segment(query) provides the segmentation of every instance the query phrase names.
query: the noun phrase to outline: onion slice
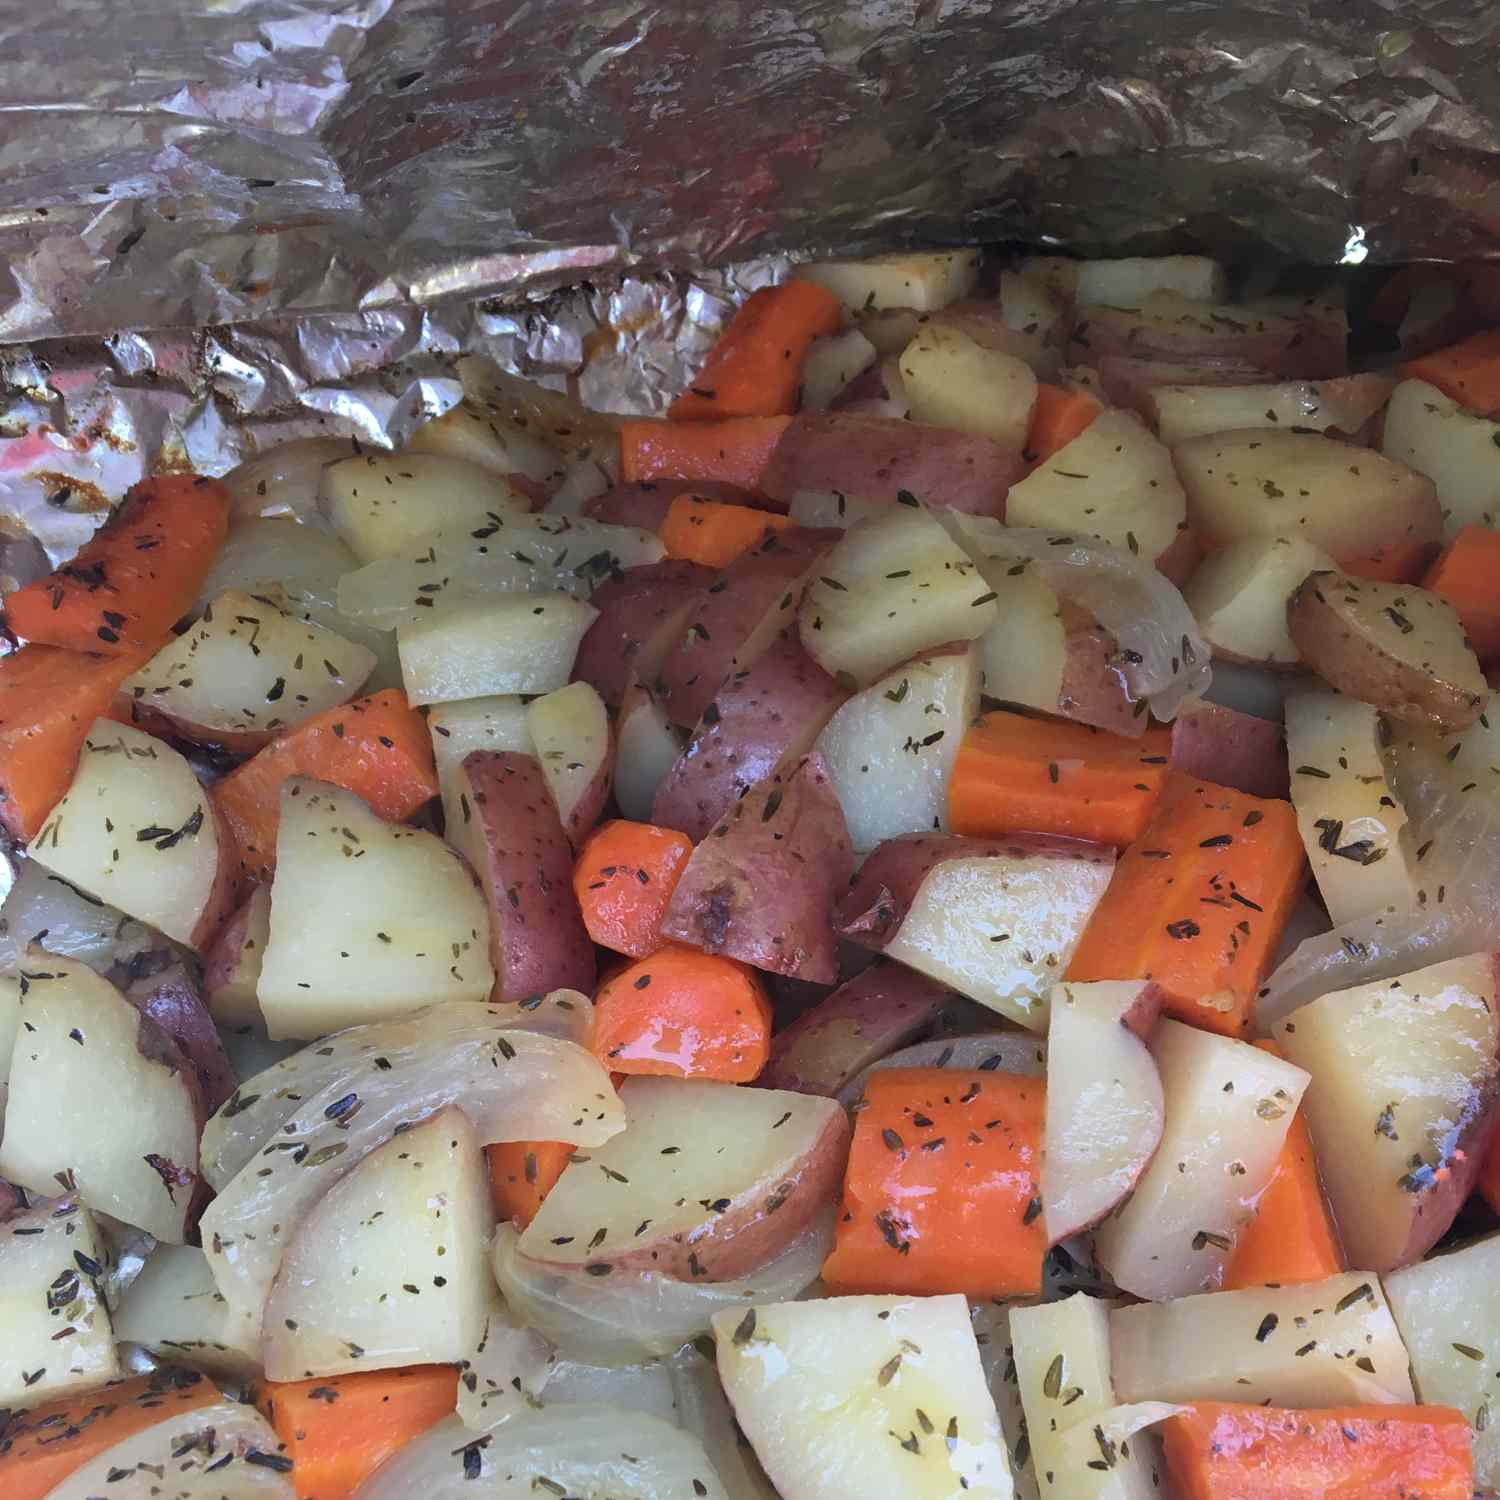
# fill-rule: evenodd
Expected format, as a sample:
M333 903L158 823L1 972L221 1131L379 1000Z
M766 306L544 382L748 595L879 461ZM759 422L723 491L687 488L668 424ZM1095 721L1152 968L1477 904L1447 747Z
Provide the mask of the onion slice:
M476 1436L455 1417L448 1418L402 1448L355 1492L356 1500L536 1500L539 1495L569 1496L579 1500L729 1500L700 1442L656 1416L602 1404L554 1405L519 1415L494 1430Z
M255 1407L224 1399L213 1404L185 1411L138 1432L102 1452L47 1492L47 1500L95 1500L106 1495L112 1500L210 1500L296 1500L290 1474L293 1462L282 1453L279 1439Z
M311 437L282 442L250 457L221 477L231 499L231 515L234 520L289 516L303 523L327 529L317 504L323 467L361 452L358 443L345 438Z
M463 1424L473 1431L487 1431L536 1405L543 1391L561 1368L548 1342L535 1332L521 1326L496 1294L477 1344L461 1362L456 1411Z
M1203 694L1211 681L1210 652L1181 593L1149 561L1104 543L1037 528L1010 528L991 518L936 510L934 514L987 575L997 567L1031 566L1060 597L1087 610L1117 641L1121 672L1135 701L1148 700L1157 719L1170 720L1186 697Z
M496 1231L491 1260L496 1279L515 1318L550 1341L566 1357L592 1363L622 1365L672 1353L708 1329L713 1316L725 1309L794 1299L816 1280L833 1243L832 1218L825 1216L754 1275L729 1282L684 1282L649 1271L593 1276L585 1268L544 1265L520 1253L515 1228L505 1224Z

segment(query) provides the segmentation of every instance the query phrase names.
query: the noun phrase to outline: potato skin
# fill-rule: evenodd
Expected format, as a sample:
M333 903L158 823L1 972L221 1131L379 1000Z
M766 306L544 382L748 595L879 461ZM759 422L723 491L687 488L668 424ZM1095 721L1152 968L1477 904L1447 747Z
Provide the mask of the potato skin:
M1469 728L1479 719L1489 701L1483 678L1450 605L1413 586L1378 584L1329 572L1310 573L1287 603L1288 630L1304 661L1338 691L1372 704L1395 718L1452 731ZM1472 663L1472 686L1446 673L1444 668L1465 670L1464 653ZM1392 634L1389 625L1382 629L1382 616L1399 619L1406 634ZM1423 650L1431 645L1427 630L1437 631L1437 651ZM1430 665L1439 654L1448 656L1448 662ZM1396 644L1410 639L1411 647L1403 650Z

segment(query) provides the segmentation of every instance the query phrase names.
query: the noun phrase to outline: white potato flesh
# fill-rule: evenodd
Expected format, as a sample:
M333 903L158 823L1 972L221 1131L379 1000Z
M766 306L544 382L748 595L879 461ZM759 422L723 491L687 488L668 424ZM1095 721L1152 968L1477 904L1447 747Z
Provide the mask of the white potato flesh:
M294 1500L296 1492L284 1465L281 1440L254 1406L226 1398L212 1404L182 1411L135 1433L89 1460L47 1493L47 1500L94 1500L107 1495L110 1500ZM164 1485L162 1475L169 1469L170 1481Z
M1375 707L1335 692L1311 690L1287 696L1285 713L1292 798L1308 859L1332 923L1337 926L1371 914L1408 909L1416 900L1416 879L1403 833L1408 820L1388 777L1381 755L1382 723Z
M1065 969L1113 873L1114 851L1091 847L1086 855L1031 853L942 860L929 871L884 953L1034 1031L1046 1030L1050 985Z
M446 528L485 526L495 515L529 512L531 502L498 474L459 459L433 453L370 453L329 465L322 473L320 505L335 531L362 562L400 555L416 540Z
M564 594L552 593L454 602L433 611L431 619L398 627L398 649L408 700L416 705L505 694L538 694L552 692L567 684L581 639L599 613L593 606Z
M1483 952L1323 996L1278 1021L1273 1032L1289 1058L1313 1075L1304 1105L1328 1196L1351 1261L1383 1273L1419 1257L1443 1231L1459 1206L1443 1188L1455 1161L1467 1157L1496 1086L1499 1013L1494 956Z
M527 703L523 697L502 695L432 704L426 715L433 745L435 766L441 790L446 828L457 828L463 820L459 806L458 773L466 756L475 751L534 753L527 717Z
M611 471L618 484L618 416L588 408L566 393L509 373L485 355L463 355L456 360L453 368L463 384L465 399L504 430L504 440L509 443L512 430L540 442L564 457L588 455ZM528 473L536 482L546 482L545 472ZM507 468L515 468L514 460L507 460Z
M1014 352L1026 359L1042 380L1058 379L1072 314L1065 300L1057 296L1042 282L1036 278L1012 271L1003 271L999 278L999 297L1005 323L1017 337Z
M1030 367L1016 356L985 347L955 328L930 323L922 327L900 356L899 367L912 420L985 437L1012 449L1023 447L1037 395L1037 379Z
M488 954L489 911L470 871L446 843L425 831L384 822L350 791L295 777L282 790L268 939L256 993L271 1039L312 1039L343 1027L381 1020L445 1000L485 1000L494 981Z
M270 933L270 885L256 885L248 900L239 942L232 962L220 967L211 962L205 976L204 999L216 1024L229 1028L263 1025L258 993L259 981Z
M820 575L809 586L799 613L799 629L804 648L830 675L848 674L859 687L868 686L893 667L935 645L980 637L999 617L992 592L972 561L931 514L920 508L899 504L850 529L823 559Z
M980 654L971 646L957 653L933 654L902 665L844 703L825 726L814 748L824 756L856 852L868 852L885 840L905 833L947 830L948 786L962 739L979 706Z
M607 707L594 687L580 680L530 702L525 713L533 752L551 791L563 827L573 838L588 831L592 818L580 823L580 817L591 804L596 817L604 799L599 783L609 784L612 736Z
M1174 469L1170 450L1150 434L1131 412L1106 409L1085 430L1010 489L1006 503L1006 524L1024 527L1038 527L1095 537L1149 560L1157 559L1175 542L1186 525L1186 497Z
M1077 302L1088 305L1132 306L1159 291L1168 291L1196 301L1221 302L1228 298L1228 275L1218 262L1203 256L1181 255L1158 257L1133 257L1060 262L1072 269Z
M197 1086L164 1053L164 1039L114 986L81 964L32 949L23 963L24 986L20 1002L21 1031L12 1055L4 1136L0 1143L0 1176L36 1192L56 1191L60 1179L91 1209L111 1215L168 1243L181 1243L197 1179L199 1122Z
M252 1341L235 1341L230 1333L227 1302L218 1291L204 1251L189 1245L159 1246L149 1254L139 1275L125 1289L114 1318L115 1337L122 1343L134 1343L165 1362L189 1366L240 1380L260 1372L260 1351Z
M498 514L481 526L432 534L400 553L345 572L338 580L337 595L340 611L364 625L389 630L404 624L421 624L443 602L519 594L558 592L585 598L599 582L624 568L659 561L665 554L661 540L651 532L567 515Z
M501 476L517 474L550 489L560 482L564 469L564 456L539 437L496 415L479 400L464 398L440 416L420 426L408 440L406 456L413 453L441 455Z
M1165 1129L1159 1146L1126 1205L1096 1231L1097 1260L1121 1289L1151 1301L1177 1298L1217 1287L1239 1234L1252 1217L1259 1198L1274 1172L1287 1131L1310 1079L1303 1069L1247 1044L1164 1019L1156 1027L1149 1042L1160 1077L1165 1105Z
M792 270L793 278L814 281L831 291L852 312L906 307L931 312L969 295L977 282L980 259L979 250L965 250L884 254L861 260L828 260L799 265Z
M568 1164L520 1239L519 1253L545 1263L659 1270L719 1280L742 1275L772 1259L826 1206L841 1175L848 1136L846 1115L835 1101L822 1097L708 1081L639 1076L626 1079L619 1092L628 1125L613 1141Z
M1438 1255L1385 1277L1385 1294L1410 1358L1417 1394L1422 1403L1454 1407L1463 1413L1474 1430L1475 1483L1479 1488L1500 1486L1500 1392L1500 1301L1495 1294L1500 1282L1500 1234L1492 1234L1459 1250Z
M1429 383L1419 380L1404 380L1395 388L1386 411L1381 450L1387 455L1429 478L1435 485L1443 516L1443 538L1450 542L1466 524L1495 527L1500 516L1500 470L1496 463L1496 450L1500 445L1500 423L1478 416Z
M1407 543L1435 543L1441 531L1441 517L1432 481L1401 463L1364 448L1336 441L1320 434L1252 429L1195 437L1173 447L1174 461L1187 495L1188 519L1198 536L1220 545L1248 537L1300 536L1342 561L1369 556L1381 549Z
M376 665L375 653L320 626L294 618L266 598L231 590L216 597L186 634L174 639L124 682L123 690L143 707L165 714L194 738L221 736L251 749L272 735L347 701L357 693Z
M1061 1437L1058 1474L1069 1482L1068 1500L1150 1500L1157 1495L1171 1493L1164 1486L1165 1467L1158 1445L1147 1429L1186 1409L1172 1404L1151 1402L1112 1407L1098 1414L1092 1423L1072 1425Z
M74 1199L43 1200L31 1207L16 1210L0 1223L0 1353L0 1406L15 1409L35 1405L67 1393L104 1385L120 1374L109 1313L101 1286L107 1259L92 1214Z
M1329 554L1299 535L1237 540L1212 553L1197 566L1181 592L1215 655L1231 662L1294 669L1300 665L1300 654L1287 629L1286 607L1289 597L1310 573L1337 567Z
M1111 1313L1112 1375L1121 1400L1224 1401L1310 1408L1410 1402L1414 1399L1406 1352L1376 1275L1355 1270L1319 1282L1194 1295L1166 1302L1120 1307Z
M217 815L187 760L170 746L135 728L99 718L87 734L72 784L28 848L28 855L42 867L175 940L193 947L211 935L202 929L228 899L219 864L231 865L233 855L221 847Z
M1053 988L1047 1043L1048 1065L1042 1193L1048 1238L1055 1243L1096 1223L1129 1195L1160 1143L1164 1127L1163 1087L1153 1056L1127 1021L1150 985L1145 981L1104 981L1058 985Z
M1060 704L1068 655L1067 633L1057 592L1034 571L995 567L986 569L986 579L996 595L997 619L980 639L985 696L1054 713Z
M1384 407L1394 385L1389 377L1377 374L1360 374L1321 381L1218 386L1190 385L1162 385L1152 387L1147 397L1160 439L1169 446L1206 434L1257 428L1293 428L1353 436Z
M626 689L616 720L616 759L614 781L614 795L624 817L649 824L656 792L683 750L683 738L647 687L635 682Z
M262 1347L266 1378L277 1381L430 1363L457 1363L478 1341L484 1329L492 1291L487 1251L493 1220L489 1179L473 1128L459 1107L449 1106L372 1150L313 1207L287 1248L267 1302Z
M1016 1306L1010 1310L1009 1328L1016 1379L1025 1412L1033 1465L1043 1478L1042 1494L1071 1494L1069 1487L1081 1478L1062 1466L1066 1454L1062 1439L1069 1428L1115 1405L1110 1365L1109 1303L1077 1292L1064 1300L1031 1307Z
M800 404L802 410L827 409L854 379L876 361L879 351L856 327L813 340L803 361Z
M496 1007L460 1002L434 1007L407 1020L358 1028L318 1045L338 1052L337 1069L313 1087L265 1100L253 1078L212 1118L204 1135L212 1179L221 1189L202 1217L202 1238L218 1288L228 1304L233 1339L258 1339L263 1307L287 1247L312 1206L372 1148L413 1120L456 1102L469 1118L481 1143L538 1138L570 1141L582 1147L601 1144L623 1127L623 1111L603 1069L583 1047L569 1041L504 1025L507 1017ZM250 1132L239 1133L239 1115L254 1122Z
M777 1304L721 1314L714 1320L719 1372L739 1424L783 1500L842 1500L855 1495L889 1500L951 1500L960 1494L980 1500L1010 1500L1016 1491L995 1405L986 1383L964 1297L949 1295L931 1297L855 1296Z

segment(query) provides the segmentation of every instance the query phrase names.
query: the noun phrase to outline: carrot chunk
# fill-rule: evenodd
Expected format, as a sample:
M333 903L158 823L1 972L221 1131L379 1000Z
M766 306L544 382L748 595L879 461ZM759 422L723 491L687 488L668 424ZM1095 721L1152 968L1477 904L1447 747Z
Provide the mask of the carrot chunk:
M1454 607L1480 662L1489 665L1500 659L1500 532L1477 524L1466 525L1424 578L1422 586L1447 600Z
M1046 461L1088 428L1102 408L1099 402L1085 392L1068 390L1045 382L1038 382L1036 400L1032 413L1025 447L1026 455L1034 466Z
M1122 847L1143 832L1167 778L1171 742L1169 730L1150 730L1140 739L1131 739L1079 724L1035 719L998 710L984 715L965 732L949 786L949 819L954 833L984 837L1024 831L1063 835Z
M683 493L672 501L658 533L669 557L687 560L716 568L724 567L759 543L768 531L784 530L794 524L788 517L742 505L709 500Z
M187 1411L209 1406L222 1398L212 1382L195 1372L166 1369L13 1414L0 1428L0 1493L8 1500L41 1500L67 1477L108 1449L139 1432Z
M672 942L647 957L628 963L603 984L596 995L592 1049L603 1064L618 1073L699 1078L734 1083L750 1082L761 1073L769 1056L772 1010L765 989L748 964Z
M644 957L662 947L661 925L672 896L693 849L692 841L676 830L616 818L600 826L585 842L575 867L574 889L590 939L595 943L631 957Z
M1292 1285L1324 1280L1348 1269L1321 1186L1312 1141L1305 1117L1299 1110L1290 1126L1270 1181L1263 1191L1253 1219L1240 1234L1224 1273L1223 1290L1233 1290L1271 1285ZM1272 1040L1257 1040L1253 1045L1281 1058L1283 1050Z
M1164 992L1164 1013L1203 1029L1238 1038L1249 1028L1257 990L1267 971L1305 875L1305 855L1290 802L1262 799L1172 771L1146 830L1122 853L1113 877L1074 954L1066 977L1073 980L1154 979Z
M12 628L27 641L110 655L127 655L160 645L189 610L224 541L228 523L228 494L218 481L187 475L166 475L142 481L70 563L8 596L5 609Z
M1490 329L1407 362L1400 367L1402 375L1429 382L1471 411L1487 417L1500 415L1500 329Z
M713 422L675 422L647 419L630 420L620 423L621 475L624 484L663 479L733 483L747 490L757 490L774 450L793 418L787 416L734 418Z
M816 283L795 280L754 292L744 303L711 351L690 388L673 402L668 413L674 421L789 415L796 409L804 359L814 339L837 331L842 321L842 305L834 295Z
M147 658L145 652L119 656L88 655L48 645L28 645L0 661L0 822L16 838L27 842L39 831L49 812L69 788L87 732L98 717L110 716L115 696L123 680Z
M1217 1402L1199 1402L1161 1424L1167 1467L1183 1500L1384 1500L1470 1500L1474 1487L1470 1429L1461 1412L1441 1406L1381 1405L1317 1410L1292 1410Z
M519 1221L523 1228L528 1225L566 1166L575 1148L571 1144L553 1141L520 1141L493 1144L485 1147L496 1219L501 1223Z
M386 690L309 718L269 744L214 786L212 795L236 837L244 872L253 879L267 879L274 867L281 787L292 776L306 775L340 786L363 798L380 817L396 822L408 817L439 792L430 738L425 720L409 706L401 691Z
M921 1068L881 1070L870 1077L856 1122L833 1250L823 1266L823 1278L832 1293L964 1294L977 1298L1032 1295L1040 1289L1046 1241L1039 1187L1044 1115L1044 1088L1038 1080L1000 1072Z
M281 1439L294 1465L290 1477L299 1500L346 1500L385 1459L456 1409L458 1370L453 1366L427 1365L288 1382L271 1382L262 1386L256 1403Z

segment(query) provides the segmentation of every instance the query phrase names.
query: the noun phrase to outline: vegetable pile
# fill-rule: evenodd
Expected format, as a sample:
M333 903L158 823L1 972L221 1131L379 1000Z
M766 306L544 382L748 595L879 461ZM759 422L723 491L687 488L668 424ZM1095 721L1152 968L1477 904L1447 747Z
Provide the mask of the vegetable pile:
M812 263L749 298L664 417L619 419L464 358L464 399L393 454L322 438L267 452L222 478L169 474L137 484L72 562L9 593L0 666L0 1110L0 1492L9 1500L396 1500L409 1496L597 1500L1261 1500L1462 1500L1500 1492L1500 742L1488 711L1500 640L1500 301L1470 273L1435 323L1400 274L1352 318L1341 291L1233 298L1224 267L1198 256L1084 262L949 251Z

